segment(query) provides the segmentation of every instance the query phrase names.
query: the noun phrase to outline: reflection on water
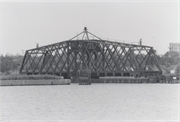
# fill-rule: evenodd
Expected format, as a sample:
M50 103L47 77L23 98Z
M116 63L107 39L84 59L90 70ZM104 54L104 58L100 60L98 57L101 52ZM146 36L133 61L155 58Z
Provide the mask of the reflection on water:
M178 120L178 84L100 84L84 85L72 84L70 85L64 85L42 86L22 86L4 87L0 87L1 101L1 109L0 107L1 116L0 117L1 121L29 121L33 120L40 121L47 121L54 120L52 121L65 120L91 120L89 121L98 120L115 120L113 121L123 120Z

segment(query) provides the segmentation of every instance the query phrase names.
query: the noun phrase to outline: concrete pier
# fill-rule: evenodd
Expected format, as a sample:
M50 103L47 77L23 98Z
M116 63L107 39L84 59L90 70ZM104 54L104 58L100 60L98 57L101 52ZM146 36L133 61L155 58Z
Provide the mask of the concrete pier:
M69 79L50 79L46 80L1 80L0 82L0 86L19 86L34 85L69 85L71 84L71 80Z

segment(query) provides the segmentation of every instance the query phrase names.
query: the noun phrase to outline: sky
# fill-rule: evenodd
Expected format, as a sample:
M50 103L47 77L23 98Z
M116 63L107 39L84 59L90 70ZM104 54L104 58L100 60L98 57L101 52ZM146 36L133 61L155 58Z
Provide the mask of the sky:
M66 2L55 0L57 1L46 1L44 2L36 0L28 0L20 1L4 0L0 3L1 11L0 9L1 14L0 18L1 20L1 34L0 53L4 55L8 53L13 55L20 54L24 54L25 50L35 48L37 43L41 46L45 46L46 45L64 41L70 39L79 33L82 32L84 27L88 27L88 31L103 39L122 42L131 43L137 43L142 38L142 45L153 46L157 53L158 54L162 54L166 53L169 49L169 43L179 43L179 0L161 1L152 0L150 1L117 1L109 2L111 1L85 2L79 1L71 2L73 1Z

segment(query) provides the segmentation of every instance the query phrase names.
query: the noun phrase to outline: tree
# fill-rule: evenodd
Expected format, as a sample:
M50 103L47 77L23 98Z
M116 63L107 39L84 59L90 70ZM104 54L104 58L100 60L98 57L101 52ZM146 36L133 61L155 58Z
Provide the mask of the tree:
M4 73L9 73L10 70L13 69L13 60L11 56L9 55L3 56L2 54L1 59L1 72Z
M162 65L165 65L167 67L174 65L177 65L179 63L180 59L180 53L173 51L169 51L167 52L159 59L159 63Z
M23 57L24 56L18 55L14 55L6 54L5 56L1 55L0 58L0 67L1 65L0 71L3 73L8 74L12 71L18 70L18 68L21 64Z
M176 74L180 74L180 64L178 64L175 71L176 71Z

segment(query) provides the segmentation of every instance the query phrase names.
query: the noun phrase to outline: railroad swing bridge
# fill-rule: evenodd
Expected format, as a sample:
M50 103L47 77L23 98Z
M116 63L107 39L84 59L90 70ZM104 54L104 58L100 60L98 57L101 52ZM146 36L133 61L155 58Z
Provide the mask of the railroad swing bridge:
M158 63L154 49L150 46L130 44L117 42L104 40L96 36L88 31L86 26L83 31L74 37L69 40L64 41L57 43L35 48L34 49L26 50L22 64L20 70L20 74L28 74L26 75L35 74L49 74L61 76L65 78L78 77L81 72L86 71L90 72L90 78L96 78L108 76L130 76L139 77L143 76L144 77L161 75L162 71L158 64Z

